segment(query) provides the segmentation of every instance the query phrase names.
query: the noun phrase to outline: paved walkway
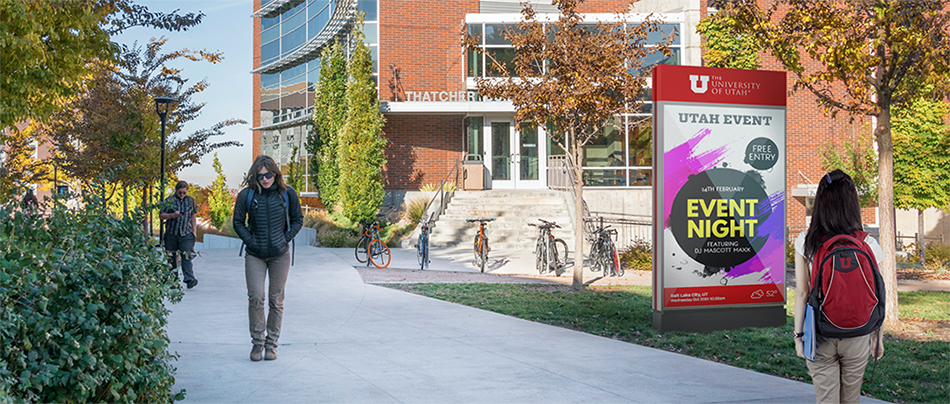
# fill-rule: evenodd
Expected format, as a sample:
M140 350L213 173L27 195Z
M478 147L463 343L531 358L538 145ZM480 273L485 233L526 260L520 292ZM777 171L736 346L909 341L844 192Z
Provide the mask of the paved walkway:
M651 348L536 323L363 283L347 251L298 246L287 288L279 360L256 362L248 361L249 341L243 261L235 249L207 250L194 262L200 285L186 292L182 303L169 306L173 312L169 320L170 349L179 354L176 389L187 389L186 403L254 402L465 403L567 403L584 402L607 403L713 403L736 402L798 403L815 402L811 385ZM455 270L469 266L461 255L457 263L443 256L432 269ZM397 250L392 266L412 268L413 255Z

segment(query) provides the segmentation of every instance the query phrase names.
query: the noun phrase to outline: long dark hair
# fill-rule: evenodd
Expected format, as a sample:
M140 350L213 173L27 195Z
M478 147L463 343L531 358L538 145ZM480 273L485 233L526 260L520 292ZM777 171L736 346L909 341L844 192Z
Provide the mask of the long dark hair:
M259 193L264 190L257 179L257 175L261 168L266 168L268 172L274 174L274 182L276 185L278 190L282 192L286 190L286 186L282 179L279 167L271 157L264 155L259 155L254 161L245 178L245 183L254 190Z
M839 169L826 174L820 181L817 191L810 225L805 240L804 255L810 261L824 241L839 234L850 234L863 229L860 204L855 184L851 177Z

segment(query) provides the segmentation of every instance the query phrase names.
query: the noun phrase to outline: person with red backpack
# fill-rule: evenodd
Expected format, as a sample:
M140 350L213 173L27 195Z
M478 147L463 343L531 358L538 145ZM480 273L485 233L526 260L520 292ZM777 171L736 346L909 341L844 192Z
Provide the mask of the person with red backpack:
M884 317L884 285L877 265L884 256L884 252L876 240L863 231L859 199L853 179L841 170L835 170L823 177L818 186L810 225L807 231L800 234L795 242L796 299L794 315L795 345L798 356L805 358L813 383L818 403L859 403L865 369L871 354L878 360L883 354L882 326ZM805 344L814 341L813 349Z

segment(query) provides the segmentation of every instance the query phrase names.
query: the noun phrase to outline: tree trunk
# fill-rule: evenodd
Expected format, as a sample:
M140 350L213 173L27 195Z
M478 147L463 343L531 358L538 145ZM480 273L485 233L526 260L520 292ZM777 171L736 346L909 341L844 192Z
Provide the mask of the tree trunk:
M919 264L923 266L925 263L925 253L926 245L924 223L924 209L918 208L917 233L917 246L919 250Z
M573 181L574 185L574 203L575 227L574 231L575 241L575 248L573 274L573 281L572 285L574 290L581 290L583 286L584 254L583 251L584 235L583 196L583 170L581 156L583 151L576 141L576 135L572 130L570 138L575 139L572 150L574 157L573 165L574 175Z
M891 133L890 109L882 108L878 121L878 125L875 131L878 144L879 156L878 176L879 180L879 201L880 243L885 255L881 261L880 269L886 288L886 315L884 325L885 330L896 331L900 329L900 322L898 314L897 278L896 265L896 239L893 176L893 145Z

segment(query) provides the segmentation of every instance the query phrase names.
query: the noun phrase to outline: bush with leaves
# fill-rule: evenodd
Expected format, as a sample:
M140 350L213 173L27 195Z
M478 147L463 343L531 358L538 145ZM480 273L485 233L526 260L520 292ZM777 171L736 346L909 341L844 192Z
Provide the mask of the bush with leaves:
M184 398L184 390L172 395L175 368L170 363L176 357L168 352L169 341L165 327L169 312L162 300L180 301L182 294L176 278L159 251L149 246L140 222L142 216L139 211L130 218L117 218L107 214L100 200L86 198L85 211L71 211L55 202L49 217L21 212L9 197L0 208L0 369L0 401L27 402L166 402Z
M619 252L620 260L623 265L631 269L648 271L652 271L653 261L653 249L650 241L640 238L635 238L629 246L622 248Z

